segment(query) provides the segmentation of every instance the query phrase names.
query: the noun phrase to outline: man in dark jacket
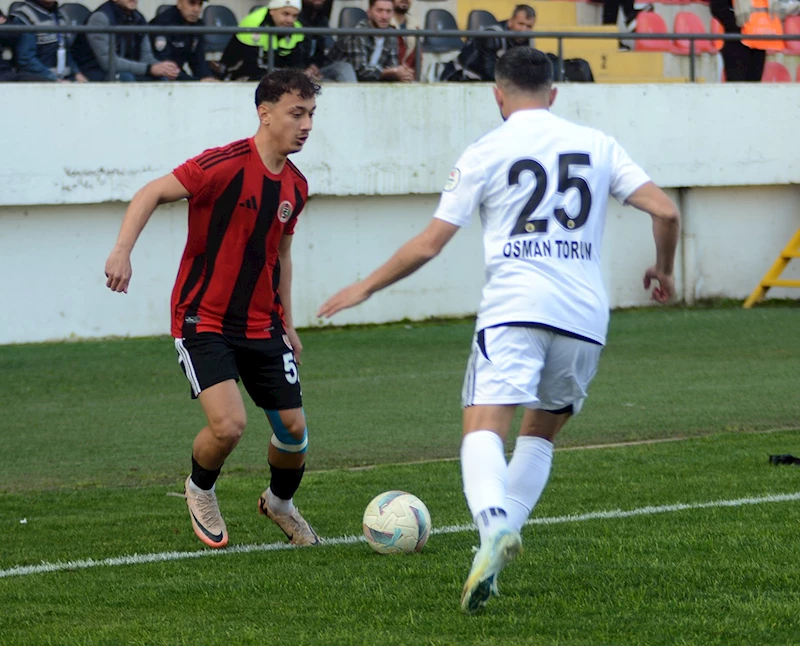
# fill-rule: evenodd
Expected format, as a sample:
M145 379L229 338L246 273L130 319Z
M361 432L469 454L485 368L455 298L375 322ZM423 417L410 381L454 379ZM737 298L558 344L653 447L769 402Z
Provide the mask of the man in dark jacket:
M116 35L115 63L117 79L109 78L110 35L101 33L81 34L76 38L73 48L73 56L78 67L91 81L116 80L131 82L163 79L172 80L177 78L180 70L173 61L158 61L152 51L150 40L145 34L135 32ZM145 25L146 21L143 15L137 11L138 0L108 0L92 13L87 20L87 25L105 27L111 25Z
M152 36L152 44L155 57L161 61L172 61L181 69L176 80L185 81L193 80L216 81L205 59L205 37L201 34L173 34ZM201 17L204 0L177 0L177 4L159 13L150 23L151 25L170 26L188 26L197 25ZM185 71L186 65L191 71L191 75Z
M533 39L503 35L491 38L476 38L469 41L464 47L456 60L446 65L443 71L441 81L495 81L494 71L497 59L504 54L506 50L516 46L534 46ZM496 26L486 27L485 30L494 30L500 32L532 32L536 22L536 13L532 6L522 4L515 6L510 20L499 22Z
M740 41L725 41L721 51L727 82L760 82L762 78L766 55L766 50L749 48ZM741 29L737 23L732 0L710 0L710 9L712 14L723 26L725 33L741 33Z
M331 62L326 53L328 48L325 36L319 35L305 37L309 43L307 71L314 80L319 81L326 80L357 83L356 74L351 65L345 61ZM298 20L304 27L328 28L332 7L332 0L303 0L302 8Z
M19 35L14 51L14 58L18 72L31 76L37 81L52 81L65 80L86 82L87 78L78 69L69 51L74 41L74 34L64 33L41 33L28 32ZM10 16L15 24L34 26L51 26L66 25L70 23L61 11L56 0L27 0L15 7Z

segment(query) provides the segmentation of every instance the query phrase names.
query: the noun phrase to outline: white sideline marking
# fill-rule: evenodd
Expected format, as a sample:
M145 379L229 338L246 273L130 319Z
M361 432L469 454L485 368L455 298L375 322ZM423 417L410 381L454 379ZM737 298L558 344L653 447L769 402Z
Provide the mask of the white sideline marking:
M18 566L0 571L0 578L64 571L70 571L103 566L132 565L244 553L277 551L297 548L289 543L270 543L234 546L216 550L204 550L188 552L165 552L140 555L136 554L99 560L90 559L52 563L44 562L38 565ZM730 507L800 500L800 492L697 503L676 504L660 506L650 506L629 510L618 510L600 511L554 517L535 518L526 522L525 526L538 525L548 525L602 519L615 519L699 509ZM447 526L431 530L433 535L458 533L477 530L474 524L464 524ZM365 541L364 536L341 536L324 540L324 546L352 544Z

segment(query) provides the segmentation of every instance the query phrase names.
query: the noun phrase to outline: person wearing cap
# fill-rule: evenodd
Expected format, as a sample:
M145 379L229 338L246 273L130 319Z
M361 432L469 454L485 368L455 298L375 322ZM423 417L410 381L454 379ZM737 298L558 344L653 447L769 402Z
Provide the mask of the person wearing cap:
M309 58L309 42L302 33L287 34L279 36L263 34L259 33L243 33L231 38L217 66L220 74L227 80L260 80L268 71L268 47L274 51L274 68L306 69ZM301 8L301 0L270 0L266 6L257 9L246 16L240 23L239 27L281 27L290 28L302 26L298 19Z
M177 80L182 81L198 80L205 81L216 81L205 59L205 37L201 34L171 34L163 35L152 35L152 46L155 57L161 61L174 61L180 70ZM177 0L176 6L171 7L163 11L150 21L150 25L167 26L190 26L199 24L202 12L204 0ZM187 65L191 73L186 72Z

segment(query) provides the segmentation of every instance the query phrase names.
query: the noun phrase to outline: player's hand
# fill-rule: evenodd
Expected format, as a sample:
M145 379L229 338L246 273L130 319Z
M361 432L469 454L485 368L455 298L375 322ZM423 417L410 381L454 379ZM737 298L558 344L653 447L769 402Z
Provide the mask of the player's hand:
M115 292L122 292L127 293L129 284L132 274L132 269L130 259L130 253L120 249L115 248L111 253L107 260L105 267L105 274L107 278L106 286Z
M301 355L303 351L303 346L297 333L294 327L287 326L285 330L288 339L293 351L295 361L297 365L302 365L301 359Z
M343 289L326 301L318 310L317 316L329 318L339 311L356 306L367 299L370 295L359 282L351 285Z
M654 286L651 297L654 301L664 304L668 302L674 295L675 288L674 285L674 279L672 275L662 272L654 266L647 269L644 276L643 283L645 290L650 289L652 281L657 281L658 285Z

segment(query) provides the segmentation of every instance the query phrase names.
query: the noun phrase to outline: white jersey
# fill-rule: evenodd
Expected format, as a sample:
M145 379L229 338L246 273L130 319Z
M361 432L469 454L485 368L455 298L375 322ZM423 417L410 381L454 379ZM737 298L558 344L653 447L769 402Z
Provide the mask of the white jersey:
M637 189L651 180L614 139L594 129L574 124L541 109L514 112L506 122L467 148L452 171L434 217L458 226L467 226L475 209L479 206L483 232L486 279L477 321L478 330L509 323L531 323L548 326L604 344L609 320L608 300L601 276L600 252L609 193L622 203Z

